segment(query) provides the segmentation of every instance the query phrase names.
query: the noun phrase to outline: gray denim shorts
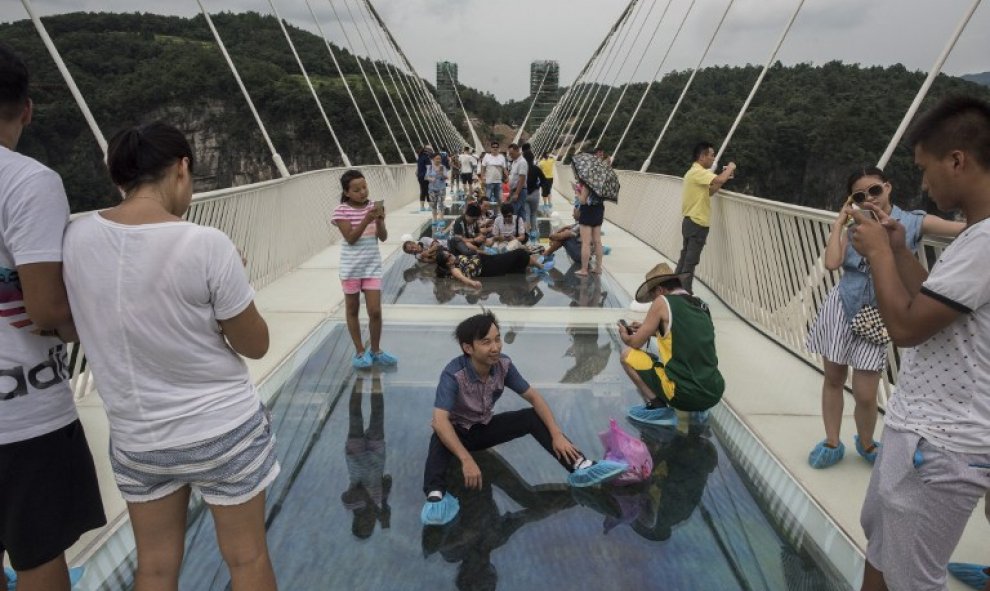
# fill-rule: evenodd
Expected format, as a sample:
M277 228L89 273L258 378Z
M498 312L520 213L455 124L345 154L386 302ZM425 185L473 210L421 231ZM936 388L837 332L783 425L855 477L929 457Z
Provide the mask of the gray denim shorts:
M118 449L110 441L110 459L116 482L124 499L129 502L147 502L162 498L187 485L199 491L207 505L237 505L248 501L272 483L280 471L276 457L270 416L264 406L260 406L257 412L246 421L232 430L216 437L184 446L144 452L129 452Z

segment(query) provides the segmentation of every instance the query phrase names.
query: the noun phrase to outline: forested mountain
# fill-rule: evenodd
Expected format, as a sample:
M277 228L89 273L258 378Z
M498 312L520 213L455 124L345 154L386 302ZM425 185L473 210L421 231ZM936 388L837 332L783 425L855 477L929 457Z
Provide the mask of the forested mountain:
M160 119L173 122L191 136L197 156L197 190L207 190L263 180L277 175L262 137L202 17L189 19L147 14L74 13L45 18L45 23L106 135L126 125ZM833 209L842 197L844 180L854 167L876 162L925 76L900 67L863 67L834 62L821 65L773 66L731 142L723 162L734 159L740 168L729 188L766 198ZM278 150L292 173L338 165L343 162L274 18L253 13L221 13L213 18ZM27 129L19 149L54 167L63 177L75 211L106 205L115 198L98 148L30 21L0 25L0 40L25 57L34 76L32 94L36 104L35 123ZM760 71L755 67L708 67L699 73L652 160L651 171L680 175L689 167L691 145L702 139L720 144ZM290 33L345 151L355 165L377 164L377 158L321 38L290 26ZM617 156L615 167L639 170L690 73L675 71L653 85ZM399 149L408 161L419 139L417 125L399 108L410 139L404 136L374 74L370 77L400 143L397 151L376 108L353 55L333 47L381 152L388 162L399 162ZM521 123L530 99L501 104L490 94L459 85L460 96L485 142L496 123ZM919 203L920 179L907 150L901 147L888 167L901 202L914 207ZM600 143L611 154L646 84L631 85ZM957 78L939 76L925 105L952 91L990 97L990 88ZM614 88L593 126L589 115L576 133L588 149L597 142L620 91ZM460 112L450 118L470 139ZM383 68L388 90L395 92Z
M990 71L986 72L970 74L962 76L963 79L980 84L986 86L990 86Z

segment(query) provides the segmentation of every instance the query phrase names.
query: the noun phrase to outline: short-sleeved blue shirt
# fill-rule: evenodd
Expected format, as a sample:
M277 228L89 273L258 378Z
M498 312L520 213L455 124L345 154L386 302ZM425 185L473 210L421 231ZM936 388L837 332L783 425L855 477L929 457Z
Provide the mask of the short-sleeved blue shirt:
M501 396L506 387L520 395L529 390L530 386L517 370L509 357L503 354L497 363L492 366L489 375L484 378L478 375L468 356L462 355L452 360L442 372L436 393L435 407L449 412L451 421L455 426L468 429L477 424L486 424L492 419L494 404Z

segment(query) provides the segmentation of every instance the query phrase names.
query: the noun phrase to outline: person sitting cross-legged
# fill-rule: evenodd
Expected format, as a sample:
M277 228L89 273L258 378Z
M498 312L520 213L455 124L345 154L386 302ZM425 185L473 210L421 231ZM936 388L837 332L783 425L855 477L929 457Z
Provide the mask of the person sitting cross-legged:
M509 357L501 353L502 343L498 321L490 311L472 316L459 324L454 332L463 353L450 362L443 371L437 389L432 421L434 433L431 438L424 474L424 489L427 499L420 515L424 525L443 525L452 521L459 511L459 501L446 491L446 471L451 460L456 456L461 462L465 486L472 489L481 488L483 474L470 454L530 434L569 472L568 484L579 487L597 485L616 477L627 469L626 464L609 461L594 462L586 458L563 433L543 397L522 377ZM495 414L492 409L506 387L519 394L533 406L526 409Z
M683 288L686 273L676 274L666 263L660 263L646 274L646 280L637 290L635 298L640 303L653 302L643 322L619 326L619 336L625 344L621 354L622 367L636 386L646 404L630 407L628 417L637 422L658 425L674 425L678 422L675 410L690 411L696 420L705 420L709 409L719 402L724 391L724 380L719 371L715 345L714 327L707 304Z

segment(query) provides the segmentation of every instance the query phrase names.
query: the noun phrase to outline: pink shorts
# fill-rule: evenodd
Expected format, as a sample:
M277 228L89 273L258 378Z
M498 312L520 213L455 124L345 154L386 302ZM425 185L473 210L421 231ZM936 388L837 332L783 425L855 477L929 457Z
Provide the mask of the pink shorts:
M350 295L353 294L357 294L363 291L374 290L381 291L381 278L353 278L351 279L342 279L341 282L344 294Z

